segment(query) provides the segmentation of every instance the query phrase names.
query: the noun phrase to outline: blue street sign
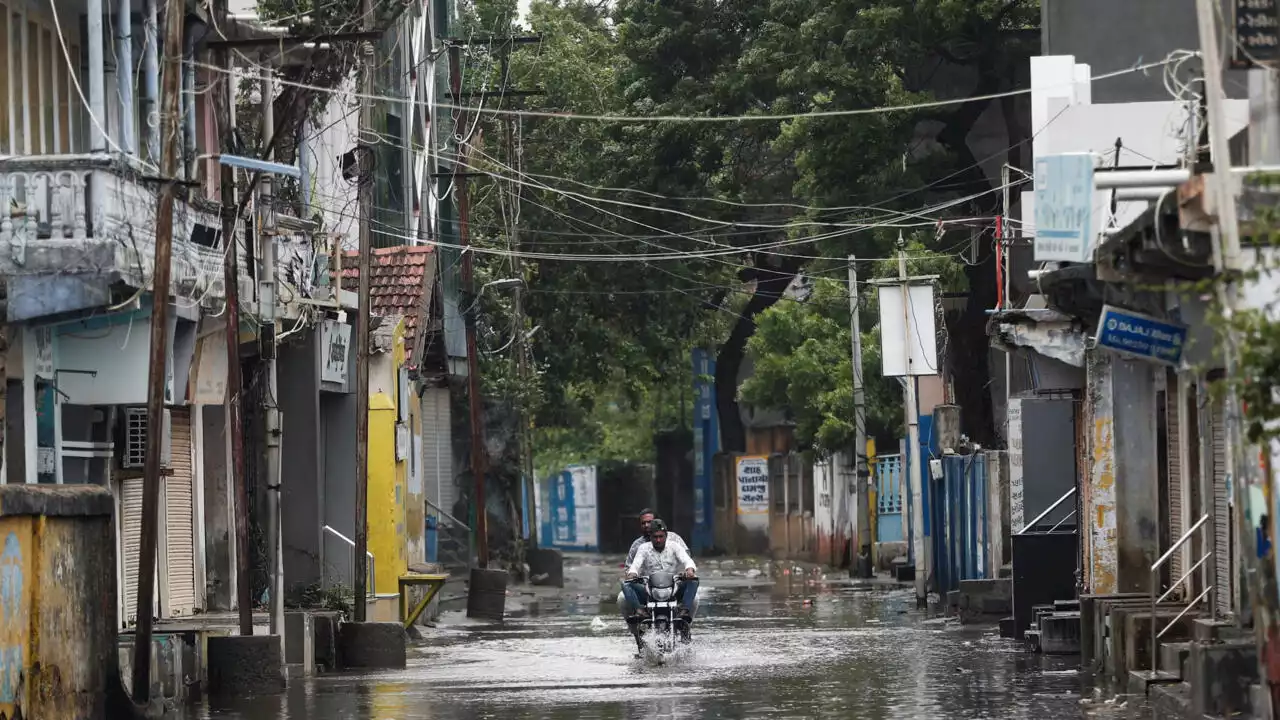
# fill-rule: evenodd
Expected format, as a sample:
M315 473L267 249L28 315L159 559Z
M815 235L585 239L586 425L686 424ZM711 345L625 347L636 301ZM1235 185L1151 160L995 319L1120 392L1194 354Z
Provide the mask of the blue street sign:
M1177 366L1181 360L1187 337L1187 327L1105 304L1098 322L1096 345L1127 356Z
M1089 153L1072 153L1046 156L1036 159L1034 176L1035 188L1035 225L1034 258L1037 262L1051 261L1088 262L1094 242L1092 210L1094 198L1094 156Z

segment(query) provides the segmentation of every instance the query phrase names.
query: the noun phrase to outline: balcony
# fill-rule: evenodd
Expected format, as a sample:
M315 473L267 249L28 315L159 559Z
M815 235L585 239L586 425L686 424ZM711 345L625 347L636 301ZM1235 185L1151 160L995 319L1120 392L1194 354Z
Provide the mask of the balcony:
M87 309L111 302L113 287L149 288L153 271L159 184L141 173L120 156L102 154L0 157L0 270L10 283L8 320L15 321ZM172 296L210 307L219 307L223 293L223 258L218 207L203 198L180 198L175 202L173 224ZM242 266L241 287L247 291L252 286Z

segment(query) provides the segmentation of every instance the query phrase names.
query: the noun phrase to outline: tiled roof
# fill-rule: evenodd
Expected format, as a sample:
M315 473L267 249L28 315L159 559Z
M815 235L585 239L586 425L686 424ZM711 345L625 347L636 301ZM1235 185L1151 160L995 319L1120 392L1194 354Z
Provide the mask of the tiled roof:
M427 257L433 249L427 245L375 248L371 262L372 273L371 288L372 314L381 317L404 316L406 329L405 338L407 356L412 354ZM341 286L344 290L357 291L359 278L358 252L345 252L342 259Z

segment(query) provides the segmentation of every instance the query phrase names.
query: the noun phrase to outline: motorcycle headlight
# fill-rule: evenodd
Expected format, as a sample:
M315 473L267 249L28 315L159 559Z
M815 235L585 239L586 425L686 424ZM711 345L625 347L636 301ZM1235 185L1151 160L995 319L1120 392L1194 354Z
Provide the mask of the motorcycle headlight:
M656 601L666 601L670 600L673 594L673 590L669 588L663 588L661 589L656 589L652 590L651 594Z

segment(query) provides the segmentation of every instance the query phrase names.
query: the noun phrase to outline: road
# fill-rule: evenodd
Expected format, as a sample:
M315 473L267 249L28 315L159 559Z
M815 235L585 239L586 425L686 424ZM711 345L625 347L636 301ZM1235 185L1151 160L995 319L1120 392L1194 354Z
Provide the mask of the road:
M634 659L634 648L613 605L598 602L616 582L616 570L590 562L568 572L574 579L561 597L537 597L500 628L479 627L447 614L425 643L412 647L407 671L362 677L332 676L292 684L286 696L245 701L224 709L202 708L194 717L210 720L476 720L495 717L506 720L718 718L1027 719L1137 717L1122 699L1082 702L1077 661L1029 656L988 628L965 627L917 612L911 589L853 587L825 582L823 577L784 568L746 569L734 562L702 571L704 599L695 631L695 650L675 664L659 667Z

